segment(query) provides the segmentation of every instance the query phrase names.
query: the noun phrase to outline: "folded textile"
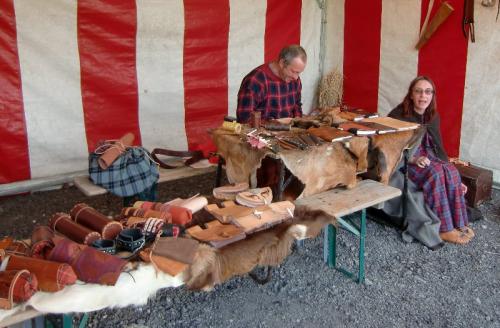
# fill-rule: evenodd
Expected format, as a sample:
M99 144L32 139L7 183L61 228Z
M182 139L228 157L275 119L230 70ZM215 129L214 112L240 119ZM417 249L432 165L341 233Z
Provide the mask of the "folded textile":
M11 309L14 303L26 302L37 290L38 284L36 276L32 274L27 270L10 270L6 271L0 271L0 309Z
M272 189L269 187L260 188L250 189L246 191L241 192L236 195L236 200L239 204L250 207L255 207L263 205L267 205L271 203L273 198Z
M242 229L247 235L259 231L264 230L288 220L292 218L295 207L295 205L289 201L283 201L270 204L269 209L261 211L256 210L251 214L243 217L235 218L232 222L234 225Z
M195 239L209 243L212 246L216 248L220 248L240 240L244 239L246 236L243 230L235 225L229 224L221 224L219 221L216 220L206 223L207 228L203 229L199 226L194 226L186 230L187 233Z
M96 240L102 238L99 232L93 231L88 228L73 221L69 215L65 213L57 213L53 215L49 222L49 227L55 231L61 234L78 243L83 244L90 245Z
M218 199L230 200L234 200L236 196L238 193L246 190L249 189L249 184L246 182L241 182L243 183L238 183L214 188L213 191L213 196Z
M133 133L127 133L118 140L109 142L111 141L106 142L105 146L99 146L95 152L100 155L98 162L100 167L105 170L124 152L126 148L132 146L135 137Z
M95 248L84 245L80 245L66 238L54 238L55 247L50 253L48 259L69 264L74 270L79 280L86 282L103 284L108 285L114 285L127 262L115 256L99 251Z
M71 209L70 214L71 218L77 223L82 225L94 231L99 232L103 239L114 239L120 232L123 228L121 223L110 219L104 215L88 205L84 203L77 204Z
M36 276L38 283L38 288L42 291L53 292L61 290L67 285L74 284L77 279L75 272L69 264L56 262L48 260L14 255L9 255L2 259L2 266L4 266L4 261L6 262L5 266L6 270L27 270Z

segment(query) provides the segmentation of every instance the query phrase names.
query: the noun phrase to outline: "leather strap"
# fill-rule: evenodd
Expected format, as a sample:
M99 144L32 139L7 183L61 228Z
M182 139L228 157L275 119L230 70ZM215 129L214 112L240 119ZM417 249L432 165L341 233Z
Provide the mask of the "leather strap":
M170 165L161 160L157 156L157 154L162 155L176 157L191 157L185 161L184 160L184 165L188 166L204 158L203 156L203 152L198 150L199 151L177 151L166 149L158 148L154 148L151 154L152 158L163 168L168 169L174 169L180 166L176 166Z

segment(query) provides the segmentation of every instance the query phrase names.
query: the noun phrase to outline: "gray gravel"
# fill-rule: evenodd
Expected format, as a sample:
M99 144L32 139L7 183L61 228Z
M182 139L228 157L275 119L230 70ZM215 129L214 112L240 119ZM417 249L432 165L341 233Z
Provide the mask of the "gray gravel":
M339 272L324 265L322 259L322 237L305 241L304 246L295 250L282 265L274 270L271 282L265 285L257 285L248 276L238 277L218 286L211 292L192 292L183 287L159 291L145 306L97 311L90 314L88 327L276 327L500 327L500 191L494 190L494 200L479 207L486 219L472 223L477 237L467 246L447 245L434 253L418 243L404 244L398 230L368 220L366 247L366 283L360 285L350 280ZM108 195L88 199L73 187L60 190L0 199L0 231L21 238L28 237L34 223L45 222L56 211L68 211L75 203L83 201L109 215L116 214L121 207L120 198ZM191 196L194 192L210 193L213 182L213 175L206 175L161 184L159 192L160 199ZM342 231L338 239L340 257L339 262L354 269L357 246L354 236Z
M328 268L322 261L322 237L306 241L303 247L295 250L282 265L274 270L272 282L259 286L246 276L235 278L219 286L212 292L193 292L183 288L162 290L143 307L108 310L92 313L88 324L93 327L320 327L500 327L500 191L494 191L495 200L481 206L485 219L471 224L477 236L471 243L465 246L447 245L434 253L418 243L405 244L396 229L368 221L366 247L366 260L367 278L365 284L357 284L336 271ZM353 236L344 232L339 235L340 262L349 267L354 268L353 254L357 253L357 245Z

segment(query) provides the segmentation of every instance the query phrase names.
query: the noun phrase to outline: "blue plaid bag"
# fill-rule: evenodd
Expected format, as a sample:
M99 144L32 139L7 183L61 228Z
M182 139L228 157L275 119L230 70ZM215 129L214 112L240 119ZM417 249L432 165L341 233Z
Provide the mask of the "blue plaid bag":
M110 192L121 197L129 197L140 193L152 187L158 181L159 175L158 164L153 161L149 152L144 147L128 147L105 171L100 167L98 163L99 154L94 153L90 153L89 158L89 175L94 184L98 185L106 189Z

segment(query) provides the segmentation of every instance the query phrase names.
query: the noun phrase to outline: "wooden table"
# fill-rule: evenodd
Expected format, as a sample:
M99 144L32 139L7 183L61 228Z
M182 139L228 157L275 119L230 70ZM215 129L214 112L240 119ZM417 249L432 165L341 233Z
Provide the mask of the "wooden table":
M337 188L311 196L299 199L295 201L296 206L304 205L314 210L321 210L328 214L336 217L339 227L329 224L324 231L324 258L329 267L333 267L360 283L365 281L365 261L364 256L365 248L366 226L366 208L379 205L386 201L401 195L401 190L372 180L362 180L354 188L350 189ZM355 235L359 238L359 252L358 256L359 266L357 275L338 265L336 259L336 239L338 228L341 228ZM359 218L359 226L354 222L355 218L350 215L355 213Z

